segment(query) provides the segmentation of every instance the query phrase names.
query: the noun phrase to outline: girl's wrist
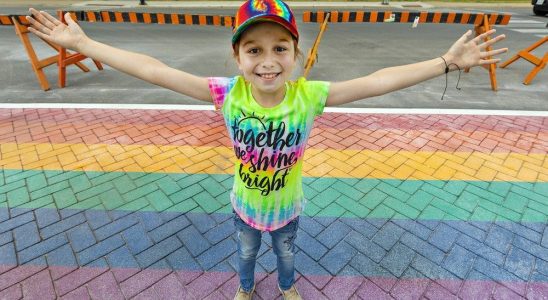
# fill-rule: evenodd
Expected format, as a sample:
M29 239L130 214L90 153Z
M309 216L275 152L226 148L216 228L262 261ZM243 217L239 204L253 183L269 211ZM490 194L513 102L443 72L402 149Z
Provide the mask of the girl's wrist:
M86 47L90 40L87 36L84 35L77 41L74 47L74 50L80 53L82 53L84 52Z
M449 54L445 54L440 57L444 63L444 71L447 67L448 69L448 71L453 71L461 69L459 68L461 67L454 62L454 57L451 55Z

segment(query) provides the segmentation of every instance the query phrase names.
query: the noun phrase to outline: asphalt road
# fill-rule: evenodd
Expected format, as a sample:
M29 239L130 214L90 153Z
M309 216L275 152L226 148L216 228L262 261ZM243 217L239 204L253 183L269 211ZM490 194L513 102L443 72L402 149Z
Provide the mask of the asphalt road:
M425 60L442 55L460 35L472 27L467 25L419 24L418 28L412 29L410 24L383 23L379 24L346 24L331 24L324 36L319 51L319 59L309 75L309 79L334 81L345 80L369 74L381 68ZM85 74L73 66L68 69L68 86L62 90L56 86L57 71L54 66L48 67L45 72L53 88L45 93L40 88L21 44L10 26L0 26L0 102L8 103L23 102L126 103L185 104L204 104L192 99L138 80L107 67L102 71L97 71L88 59L85 63L93 70ZM530 86L523 85L522 81L533 65L521 59L505 69L497 69L498 92L491 91L487 70L480 68L472 69L470 73L463 73L460 80L461 91L455 89L458 72L449 73L449 84L444 101L440 100L445 84L446 77L442 76L406 89L370 99L364 99L344 106L352 107L399 108L448 108L471 109L528 110L548 111L548 69L540 72ZM230 28L206 26L146 25L122 24L82 23L87 34L96 40L118 47L147 54L157 58L169 65L202 76L232 76L239 73L231 57ZM503 61L534 42L543 34L548 18L535 16L529 8L503 8L513 15L511 25L497 27L498 32L507 34L507 40L500 43L500 47L509 47L509 52L501 56ZM300 47L306 55L317 34L319 25L300 22L301 42ZM33 42L39 56L45 57L55 54L49 47L34 38ZM196 9L185 13L232 14L232 10L211 10L205 11ZM540 57L545 49L540 47L534 54ZM294 73L295 78L302 74L302 68ZM303 19L297 10L297 20Z

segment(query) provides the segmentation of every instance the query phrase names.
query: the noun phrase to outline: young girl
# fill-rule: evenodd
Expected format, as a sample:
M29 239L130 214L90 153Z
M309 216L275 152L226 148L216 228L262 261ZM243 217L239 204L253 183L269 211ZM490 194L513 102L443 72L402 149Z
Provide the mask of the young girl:
M321 114L325 106L334 106L398 90L451 71L486 64L496 63L500 59L486 59L508 50L504 49L485 51L487 47L503 39L503 34L483 43L484 38L494 33L494 29L473 39L470 30L454 43L447 53L437 58L413 64L383 69L367 76L343 82L308 81L304 78L289 82L297 60L299 35L294 14L282 0L247 0L236 13L231 46L241 75L230 78L202 78L167 66L153 58L111 47L88 38L68 14L64 16L68 26L46 13L30 9L33 16L28 18L32 25L31 31L42 38L100 61L116 69L144 80L203 101L211 102L222 112L237 159L234 184L231 194L238 244L240 286L237 291L235 299L251 299L254 289L254 269L263 231L268 231L272 237L272 246L277 257L278 283L284 299L301 299L294 285L294 244L300 216L307 200L303 197L301 171L305 148L315 117Z

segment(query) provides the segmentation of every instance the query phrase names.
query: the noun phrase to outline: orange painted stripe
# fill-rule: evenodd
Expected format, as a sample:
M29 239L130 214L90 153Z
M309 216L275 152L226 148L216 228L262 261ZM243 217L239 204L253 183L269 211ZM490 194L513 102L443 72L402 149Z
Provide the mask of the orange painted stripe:
M123 22L123 20L122 13L120 12L115 12L115 21L118 22Z
M110 22L110 17L108 13L109 12L103 11L102 10L101 14L103 22Z
M159 24L165 24L165 14L161 13L163 14L157 14L158 25Z
M406 11L401 13L400 22L406 23L407 21L408 23L409 17L409 12Z
M350 13L348 11L344 11L342 15L342 21L345 22L349 22L349 17Z
M511 16L512 15L504 15L502 20L500 24L501 25L507 25L509 23Z
M221 20L220 16L214 16L213 19L213 25L218 26L222 25L221 24Z
M384 21L384 19L389 19L392 13L392 11L385 11L384 16L386 17L382 20Z
M323 22L325 17L325 13L322 11L321 11L317 13L317 21L319 22Z
M359 11L358 13L357 11L356 17L356 21L359 22L363 22L364 20L364 13L363 11Z
M456 13L455 12L451 12L448 14L447 23L454 23L455 17L456 17Z
M7 16L0 16L0 23L3 24L12 24L12 23L11 19Z
M185 23L185 24L190 25L194 23L192 23L192 19L191 15L186 14L184 15Z
M441 17L441 12L435 12L434 15L433 19L433 23L440 23Z
M337 22L338 18L338 12L336 11L332 11L331 14L330 21L333 22Z
M371 13L370 20L368 21L373 22L377 22L377 18L378 14L377 11L372 11Z
M494 13L490 15L489 18L489 24L493 25L494 23L495 25L498 15L499 14Z
M179 24L179 19L177 14L171 14L171 23L174 24Z
M303 18L303 22L310 22L311 12L307 12L309 11L305 12L304 11Z
M137 22L137 17L135 12L130 12L129 14L129 18L131 23L137 23L138 21Z
M233 18L228 16L225 16L225 26L229 27L233 26Z
M470 14L468 13L463 13L462 16L461 20L461 24L466 24L468 21L470 17Z
M97 21L96 16L94 12L87 12L87 19L91 22L95 22Z
M207 25L206 16L202 15L199 15L199 25Z
M151 23L151 18L150 13L143 13L143 17L144 23L149 24Z
M476 15L476 17L474 21L474 25L477 26L482 25L483 23L484 16L483 14L480 14Z
M427 20L427 18L428 12L423 12L425 11L421 12L420 13L420 21L421 23L425 23Z

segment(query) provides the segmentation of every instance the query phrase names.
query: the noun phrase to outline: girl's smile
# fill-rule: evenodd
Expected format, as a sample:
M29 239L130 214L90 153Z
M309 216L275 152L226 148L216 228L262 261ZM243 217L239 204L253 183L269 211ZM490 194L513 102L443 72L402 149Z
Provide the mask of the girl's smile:
M261 74L257 73L256 75L261 77L262 78L266 80L270 80L274 79L280 75L282 73L265 73Z

